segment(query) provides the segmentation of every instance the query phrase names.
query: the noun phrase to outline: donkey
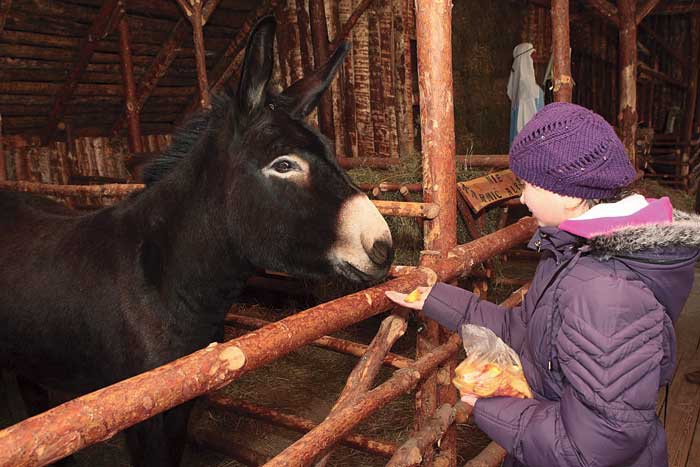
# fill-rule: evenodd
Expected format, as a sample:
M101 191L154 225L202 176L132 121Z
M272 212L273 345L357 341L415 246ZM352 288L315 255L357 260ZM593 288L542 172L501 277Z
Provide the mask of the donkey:
M212 109L198 114L176 133L169 148L146 169L147 188L120 203L92 213L77 213L44 198L11 192L0 193L0 365L37 384L83 394L169 362L223 338L223 317L247 280L256 270L269 269L308 279L340 277L361 285L377 281L386 276L393 256L391 235L384 218L337 164L326 139L303 121L324 93L348 49L341 45L325 65L275 96L268 88L273 66L274 20L270 16L259 21L248 40L238 91L215 98ZM184 404L127 430L127 443L135 466L177 466L183 450L190 404Z

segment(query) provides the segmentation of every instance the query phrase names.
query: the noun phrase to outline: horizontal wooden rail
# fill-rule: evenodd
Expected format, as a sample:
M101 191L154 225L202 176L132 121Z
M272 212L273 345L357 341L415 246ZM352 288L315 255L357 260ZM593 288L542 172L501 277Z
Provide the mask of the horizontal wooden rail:
M453 334L445 343L419 359L409 368L397 370L392 377L380 385L355 399L352 404L333 412L319 425L267 463L265 467L286 467L292 465L308 465L329 446L333 445L349 433L352 428L373 413L401 395L408 392L416 386L421 379L433 372L436 368L458 352L461 346L461 339L458 334Z
M59 185L22 181L0 181L0 189L22 192L27 192L62 197L84 195L100 198L125 198L134 193L143 190L146 185L140 184L114 184L92 185ZM439 214L439 205L432 203L406 202L373 200L381 214L388 216L411 217L419 217L427 219L433 219Z
M378 209L380 213L386 216L411 217L421 217L427 219L434 219L439 213L440 209L438 205L434 203L404 202L393 201L372 200L375 205Z
M302 433L306 433L314 429L318 424L305 418L285 413L281 411L258 405L226 395L216 393L208 396L206 400L211 407L255 419ZM397 448L395 444L386 441L373 439L362 435L354 434L348 434L340 443L356 449L389 458L393 455Z
M361 358L367 349L367 345L361 344L354 342L329 336L324 336L312 342L312 345L339 353L355 356ZM261 328L273 322L236 314L230 313L226 316L225 323L247 329L252 330ZM389 353L384 360L384 365L396 368L404 368L413 363L412 359L395 354Z

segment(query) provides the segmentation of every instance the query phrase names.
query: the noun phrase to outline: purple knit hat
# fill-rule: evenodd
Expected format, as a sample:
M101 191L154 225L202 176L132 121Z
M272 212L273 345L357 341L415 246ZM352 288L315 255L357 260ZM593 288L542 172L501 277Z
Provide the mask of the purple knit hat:
M578 105L561 102L546 105L523 127L514 140L509 154L511 170L520 178L536 186L558 194L585 199L605 199L614 196L620 188L628 185L634 180L636 173L620 140L611 126L599 115Z

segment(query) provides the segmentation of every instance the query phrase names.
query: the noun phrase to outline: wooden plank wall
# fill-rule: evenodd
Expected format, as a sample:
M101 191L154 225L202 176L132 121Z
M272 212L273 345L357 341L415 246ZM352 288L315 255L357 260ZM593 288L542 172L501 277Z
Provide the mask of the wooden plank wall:
M5 157L8 180L19 180L58 184L68 184L72 176L93 177L101 177L126 180L128 176L123 160L129 154L126 137L83 137L73 140L74 149L70 150L65 142L57 142L47 146L41 146L38 137L27 137L19 135L4 136L2 143ZM142 137L145 152L160 152L166 148L170 140L170 135L148 135Z
M572 63L572 75L575 82L573 102L591 109L600 114L612 125L616 126L619 103L618 38L618 29L594 12L579 7L572 12L571 31ZM687 96L687 89L683 67L654 40L649 31L661 39L672 48L688 56L689 44L688 20L674 16L657 15L647 17L639 31L639 51L640 67L646 65L658 71L661 77L653 78L642 72L638 72L638 111L640 127L653 126L658 134L665 130L667 114L670 108L684 109ZM549 9L532 3L527 7L522 30L522 40L533 44L537 52L535 59L536 78L540 84L548 61L551 48L551 22ZM682 124L683 115L680 111L674 130L678 131ZM666 81L663 76L671 79Z
M413 151L413 118L414 90L411 84L415 77L415 64L411 56L411 42L415 43L414 5L410 0L375 1L360 17L347 39L351 48L339 74L331 87L334 121L336 151L340 156L370 158L378 157L395 158L404 153ZM278 21L276 60L280 63L278 79L282 85L289 85L315 66L311 39L308 0L285 0L274 10ZM363 0L325 0L326 19L331 43ZM317 122L313 114L309 120Z

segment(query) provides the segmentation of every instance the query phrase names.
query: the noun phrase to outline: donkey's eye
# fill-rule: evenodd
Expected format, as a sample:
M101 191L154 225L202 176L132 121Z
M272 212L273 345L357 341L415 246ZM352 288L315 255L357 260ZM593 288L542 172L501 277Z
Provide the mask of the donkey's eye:
M272 167L274 170L280 173L285 173L290 171L291 170L295 169L296 165L291 161L284 159L275 162Z
M297 183L300 183L305 180L309 172L309 163L301 157L295 154L285 154L275 159L262 169L262 173L267 177L274 177Z

